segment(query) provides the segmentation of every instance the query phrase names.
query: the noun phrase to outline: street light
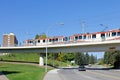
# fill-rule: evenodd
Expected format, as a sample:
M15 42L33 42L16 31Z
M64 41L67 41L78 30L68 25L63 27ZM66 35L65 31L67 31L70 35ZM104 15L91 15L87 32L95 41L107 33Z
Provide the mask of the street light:
M58 25L58 24L54 24L54 25L52 25L52 26L48 27L47 31L46 31L46 65L45 65L45 72L47 72L47 62L48 60L47 60L47 57L48 57L48 39L47 38L49 30L56 26L55 25ZM59 23L59 25L64 25L64 23Z

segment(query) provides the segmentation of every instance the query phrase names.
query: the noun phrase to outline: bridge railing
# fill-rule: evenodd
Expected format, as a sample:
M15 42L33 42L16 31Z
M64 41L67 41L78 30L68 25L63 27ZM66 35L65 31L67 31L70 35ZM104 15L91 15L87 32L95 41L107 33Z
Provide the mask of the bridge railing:
M25 44L17 45L17 44L10 46L12 45L6 46L0 45L0 47L15 47L28 46L41 46L52 45L56 45L69 44L73 44L82 43L80 44L85 43L89 43L102 42L116 41L120 41L120 38L109 39L103 38L97 38L93 39L86 39L78 40L80 39L76 40L69 41L71 40L69 40L61 42L54 42L41 44L38 45L37 43L33 44L23 45Z

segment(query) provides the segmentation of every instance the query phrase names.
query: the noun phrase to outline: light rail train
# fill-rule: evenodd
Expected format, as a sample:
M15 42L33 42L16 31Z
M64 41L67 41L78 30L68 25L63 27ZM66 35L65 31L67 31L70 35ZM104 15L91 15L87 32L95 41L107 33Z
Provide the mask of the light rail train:
M58 36L46 38L33 39L25 40L23 41L23 45L26 46L37 46L44 45L49 44L47 45L58 44L63 44L72 43L76 43L80 42L78 43L82 42L80 43L85 42L89 42L104 41L119 40L120 40L120 29L118 29L114 30L104 31L92 33L79 34L75 34L71 36L68 37L64 36Z

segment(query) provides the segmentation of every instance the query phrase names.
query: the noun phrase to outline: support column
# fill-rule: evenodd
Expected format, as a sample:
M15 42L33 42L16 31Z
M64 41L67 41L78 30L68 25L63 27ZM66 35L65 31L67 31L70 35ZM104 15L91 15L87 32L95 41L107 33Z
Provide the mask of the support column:
M44 58L42 53L41 52L39 59L39 66L44 66Z

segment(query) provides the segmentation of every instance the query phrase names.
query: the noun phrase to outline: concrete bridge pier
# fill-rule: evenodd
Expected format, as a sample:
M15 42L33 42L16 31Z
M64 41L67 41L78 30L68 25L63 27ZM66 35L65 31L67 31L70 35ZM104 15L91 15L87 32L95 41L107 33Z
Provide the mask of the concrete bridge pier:
M39 66L44 66L44 57L42 53L40 53L39 62Z

